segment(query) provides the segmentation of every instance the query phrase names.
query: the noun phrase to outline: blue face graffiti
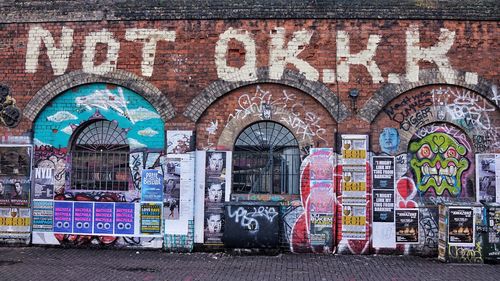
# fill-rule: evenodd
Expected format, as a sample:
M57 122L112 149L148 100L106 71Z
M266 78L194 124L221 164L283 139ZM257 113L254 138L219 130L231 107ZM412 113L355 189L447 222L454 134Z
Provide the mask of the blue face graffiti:
M393 128L384 128L380 135L379 139L379 143L382 151L385 153L389 154L393 154L397 152L400 142L400 137L398 132L397 129Z

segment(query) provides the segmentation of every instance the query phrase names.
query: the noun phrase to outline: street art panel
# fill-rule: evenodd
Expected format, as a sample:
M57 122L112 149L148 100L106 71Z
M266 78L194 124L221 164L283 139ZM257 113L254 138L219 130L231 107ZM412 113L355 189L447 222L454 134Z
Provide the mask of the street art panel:
M330 116L325 109L316 101L306 94L296 89L277 84L262 84L246 86L236 90L218 99L203 115L198 123L197 136L197 148L208 150L230 148L235 138L227 136L236 132L240 132L248 125L255 122L266 120L277 122L284 125L292 132L299 142L321 147L332 146L333 136L328 128L334 126L335 120L323 116Z
M263 203L259 205L258 203L242 204L237 202L225 206L225 219L223 240L226 247L247 248L277 248L279 241L279 208L278 204L272 205L268 203Z
M409 145L410 163L411 171L418 193L418 197L421 202L429 201L431 197L438 197L446 199L451 198L458 200L467 200L474 199L475 191L473 187L473 174L474 159L472 150L472 145L465 134L456 128L448 126L439 126L439 123L423 127L417 133L414 139L412 139Z
M71 245L88 245L162 248L162 228L163 206L141 206L142 194L148 197L143 199L163 201L164 183L142 191L143 171L153 171L163 177L161 160L165 139L163 122L154 108L142 97L128 89L113 84L95 83L76 87L68 90L55 97L40 113L34 123L34 150L35 175L33 211L33 244ZM88 173L87 180L111 183L106 189L101 189L98 184L90 188L83 185L76 188L73 175L77 167L85 167L85 163L73 164L77 156L73 154L75 138L84 138L78 133L101 119L111 122L114 131L98 137L100 132L96 131L88 136L97 136L81 142L90 144L84 148L95 154L109 152L104 146L114 144L112 136L124 135L128 150L119 167L107 169L105 174ZM112 163L114 158L108 158L105 163ZM84 162L90 159L79 157ZM92 144L92 139L100 141Z

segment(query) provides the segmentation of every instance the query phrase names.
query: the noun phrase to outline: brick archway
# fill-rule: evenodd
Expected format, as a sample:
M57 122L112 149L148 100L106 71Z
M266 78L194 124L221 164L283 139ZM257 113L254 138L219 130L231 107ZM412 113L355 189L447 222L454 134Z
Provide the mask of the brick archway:
M349 114L349 110L339 99L338 95L331 91L328 87L321 83L308 80L301 74L295 71L289 70L285 70L281 79L275 80L269 78L269 68L259 68L257 71L257 79L253 81L229 82L221 80L216 81L203 90L187 107L183 115L196 123L208 107L220 97L238 88L249 85L267 83L281 84L287 86L298 89L316 99L323 107L327 109L331 116L338 122L344 120Z
M419 80L418 82L408 82L407 80L403 80L400 84L389 84L376 91L371 99L367 101L363 107L358 113L359 117L371 123L372 123L381 110L394 99L403 94L415 88L429 85L442 84L446 84L460 86L480 94L494 104L498 106L500 105L500 101L495 84L480 77L478 77L477 83L473 85L466 82L466 72L456 71L457 77L455 83L451 84L446 81L441 73L436 69L426 69L420 71Z
M117 70L101 75L89 74L79 70L58 77L40 89L27 104L22 114L31 121L34 121L47 103L58 95L66 90L80 85L94 83L105 83L116 84L127 88L143 96L156 110L163 120L165 122L175 116L175 111L173 106L167 98L157 87L140 77L132 73L121 70Z

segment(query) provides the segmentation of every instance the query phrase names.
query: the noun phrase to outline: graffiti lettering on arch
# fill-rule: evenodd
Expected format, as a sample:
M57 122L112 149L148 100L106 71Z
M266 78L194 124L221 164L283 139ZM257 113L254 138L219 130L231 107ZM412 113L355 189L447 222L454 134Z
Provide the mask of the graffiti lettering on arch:
M409 147L409 151L412 155L410 162L411 167L419 193L423 194L433 189L436 195L442 196L447 190L452 197L460 196L465 183L464 172L469 170L472 161L468 159L470 151L470 144L462 141L467 141L465 137L458 138L453 135L446 133L445 128L440 129L435 127L434 130L429 131L428 128L423 128L428 133L424 136L420 133L421 138L417 138L411 141Z
M285 90L279 91L273 93L256 85L254 93L245 93L238 98L238 105L233 113L231 113L226 121L227 125L232 119L244 119L248 117L257 117L263 119L262 109L266 105L272 106L272 115L275 116L292 130L297 136L303 140L315 137L328 143L324 136L328 130L320 125L322 118L317 113L307 110L302 101L298 100L296 95ZM215 124L213 120L212 125Z

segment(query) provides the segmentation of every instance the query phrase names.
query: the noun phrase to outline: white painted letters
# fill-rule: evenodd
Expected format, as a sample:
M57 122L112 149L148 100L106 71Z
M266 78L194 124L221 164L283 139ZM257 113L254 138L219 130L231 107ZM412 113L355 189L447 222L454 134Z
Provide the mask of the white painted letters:
M241 81L253 81L257 80L256 69L256 49L255 42L250 33L246 30L229 28L219 36L219 39L216 44L215 53L215 62L219 78L223 80L232 82ZM228 49L228 44L231 39L233 39L243 43L245 50L245 58L244 65L239 68L228 66L226 56Z
M381 36L377 35L370 35L368 40L367 49L355 54L350 54L349 40L349 36L347 32L338 30L336 44L337 42L337 62L338 60L337 73L339 82L349 82L349 65L356 64L365 66L372 77L373 83L379 83L384 81L381 75L381 72L376 63L373 59L379 42L380 42Z
M319 72L307 62L297 57L303 49L303 46L308 44L313 33L312 31L301 30L293 33L293 37L288 44L287 48L284 47L285 41L285 28L275 28L275 34L271 33L270 56L270 72L269 74L271 79L281 79L284 70L287 63L293 64L308 80L317 81L319 77Z
M34 73L37 71L39 55L40 55L40 48L43 42L47 50L47 55L51 64L55 76L56 75L61 75L67 70L70 54L72 53L73 35L73 30L64 26L62 29L59 47L56 47L52 34L47 30L38 25L36 25L31 27L29 32L25 65L25 69L26 73Z
M85 41L85 47L83 55L82 63L83 71L88 73L97 74L103 74L115 70L116 68L120 46L119 42L113 38L113 34L105 29L97 32L93 32L86 36ZM106 60L99 65L95 65L94 61L95 53L95 49L98 43L102 43L107 44L107 56Z
M142 57L141 70L143 76L152 77L155 56L157 43L158 41L163 40L171 42L175 41L176 35L174 31L170 31L151 29L128 29L125 35L125 39L129 41L139 41L143 43Z
M418 27L414 25L411 25L406 32L406 76L409 82L417 82L419 79L419 61L426 61L435 63L443 76L447 83L454 83L456 78L455 70L452 67L446 54L451 48L454 42L455 32L449 31L448 29L442 28L437 44L428 48L422 48L419 46L420 38Z

